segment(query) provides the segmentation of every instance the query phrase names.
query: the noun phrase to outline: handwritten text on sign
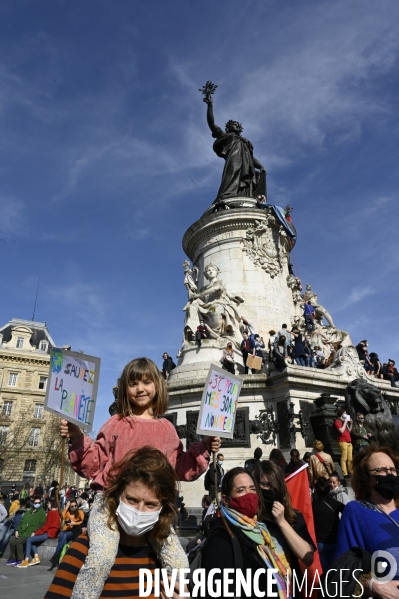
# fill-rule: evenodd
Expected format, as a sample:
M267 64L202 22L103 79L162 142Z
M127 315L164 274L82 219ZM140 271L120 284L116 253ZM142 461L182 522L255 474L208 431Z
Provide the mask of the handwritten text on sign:
M100 364L100 360L90 356L53 347L50 358L50 370L45 407L50 411L88 430L92 430L98 384Z
M202 434L211 434L231 438L233 437L235 419L239 394L241 389L242 381L239 377L236 377L216 366L212 365L209 372L202 398L200 413L198 422L197 433Z

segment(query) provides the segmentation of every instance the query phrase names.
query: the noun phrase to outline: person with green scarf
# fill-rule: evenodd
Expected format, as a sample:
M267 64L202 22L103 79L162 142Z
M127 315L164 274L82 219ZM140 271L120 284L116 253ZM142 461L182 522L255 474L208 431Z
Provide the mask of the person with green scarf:
M235 467L224 476L222 483L222 495L221 510L203 546L201 568L205 569L207 581L209 572L213 569L220 569L221 573L213 576L213 585L221 584L221 596L225 595L223 571L227 569L242 569L244 577L247 570L251 571L252 588L250 594L244 594L247 599L256 598L258 589L267 598L271 583L273 592L278 591L278 599L288 599L290 596L287 590L287 568L278 555L274 543L266 526L262 523L257 521L256 515L259 507L259 499L254 481L251 475L242 467ZM264 573L256 578L255 574L258 569L264 569ZM229 590L236 587L232 583ZM256 579L258 588L254 588ZM235 537L233 541L231 534Z

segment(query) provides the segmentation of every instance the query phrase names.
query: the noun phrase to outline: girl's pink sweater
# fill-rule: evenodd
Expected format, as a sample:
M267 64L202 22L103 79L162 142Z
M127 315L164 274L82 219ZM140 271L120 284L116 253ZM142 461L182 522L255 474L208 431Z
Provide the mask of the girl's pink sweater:
M118 414L114 415L102 426L94 444L89 437L83 435L75 442L69 445L69 458L73 469L81 476L88 479L92 479L91 488L102 489L106 487L108 472L113 465L123 459L129 451L146 446L150 446L161 451L166 455L177 474L179 480L190 481L195 480L207 470L210 456L205 444L201 442L192 444L187 452L184 452L182 444L173 425L166 418L152 419L143 419L132 417L119 418Z

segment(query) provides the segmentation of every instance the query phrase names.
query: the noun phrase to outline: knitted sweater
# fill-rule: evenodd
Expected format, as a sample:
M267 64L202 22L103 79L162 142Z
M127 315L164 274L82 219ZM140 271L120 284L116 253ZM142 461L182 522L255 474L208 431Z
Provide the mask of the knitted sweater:
M173 425L166 418L145 419L130 417L120 417L116 415L108 420L100 430L95 443L88 437L83 435L69 447L69 457L72 467L80 476L92 480L91 486L95 489L105 488L110 467L123 459L129 451L146 446L150 446L163 452L175 470L179 480L190 481L195 480L208 469L209 454L204 443L193 443L187 452L183 452L183 446Z
M359 546L372 554L376 551L383 550L391 554L397 560L398 568L395 579L399 579L399 528L395 526L386 515L368 508L364 506L357 501L351 501L346 506L343 512L339 529L337 542L336 557L340 556L354 546ZM389 514L395 521L399 523L399 509L396 509Z
M149 547L125 547L120 545L115 561L100 597L100 599L110 598L117 599L139 597L139 572L142 567L153 573L155 568L159 566L154 555ZM89 549L88 537L81 535L69 548L58 569L54 579L46 594L44 599L63 599L70 598L79 572L83 565ZM155 599L152 592L148 599Z

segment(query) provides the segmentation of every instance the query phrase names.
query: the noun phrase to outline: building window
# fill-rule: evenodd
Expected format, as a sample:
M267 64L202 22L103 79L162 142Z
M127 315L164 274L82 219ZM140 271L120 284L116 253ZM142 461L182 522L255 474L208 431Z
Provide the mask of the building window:
M29 439L29 446L33 447L37 447L39 445L40 431L42 429L38 428L32 428L31 431Z
M19 349L22 349L24 345L24 338L22 337L17 337L16 347Z
M41 390L46 390L48 377L45 377L41 376L39 382L39 386L37 387Z
M48 342L46 341L41 341L39 347L39 351L44 352L46 352L48 348Z
M4 401L2 411L2 415L10 417L12 413L13 403L12 401Z
M8 386L15 387L17 383L17 381L18 373L10 373L9 376L8 382Z
M43 418L44 408L44 404L35 404L34 411L34 418Z
M9 427L7 426L0 426L0 445L5 445L7 440L7 436L9 431Z
M35 474L37 461L33 459L29 459L25 461L24 470L24 476L27 476Z

